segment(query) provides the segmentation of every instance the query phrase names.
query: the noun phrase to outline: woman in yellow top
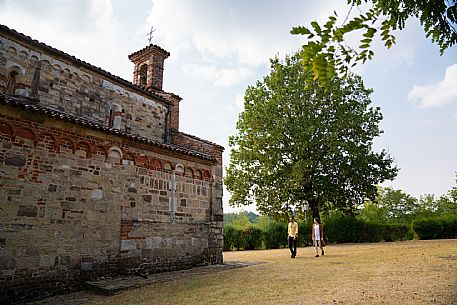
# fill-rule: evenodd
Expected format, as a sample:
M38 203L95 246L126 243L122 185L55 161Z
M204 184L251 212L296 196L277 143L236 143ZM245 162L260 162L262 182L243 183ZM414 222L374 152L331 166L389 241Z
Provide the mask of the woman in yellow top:
M295 258L297 253L297 249L298 229L298 223L296 223L294 219L294 215L291 215L289 220L288 229L288 243L291 254L291 258Z

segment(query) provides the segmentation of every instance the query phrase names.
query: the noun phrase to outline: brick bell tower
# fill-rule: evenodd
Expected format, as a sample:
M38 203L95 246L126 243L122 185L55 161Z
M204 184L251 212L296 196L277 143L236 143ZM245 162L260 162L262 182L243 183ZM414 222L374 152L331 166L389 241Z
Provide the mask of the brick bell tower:
M129 55L128 57L134 64L133 83L161 96L170 102L170 106L168 116L168 128L172 131L179 131L179 105L181 98L174 94L162 91L163 83L164 60L170 56L169 52L154 44L150 44L150 45Z
M139 86L145 87L148 89L162 90L163 80L164 60L169 57L170 53L156 45L151 44L141 50L135 52L127 57L133 62L135 66L134 68L133 83Z

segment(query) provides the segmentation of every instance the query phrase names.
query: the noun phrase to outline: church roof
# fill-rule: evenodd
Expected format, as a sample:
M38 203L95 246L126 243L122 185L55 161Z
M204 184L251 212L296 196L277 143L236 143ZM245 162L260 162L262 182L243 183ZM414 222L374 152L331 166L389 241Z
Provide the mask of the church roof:
M24 96L13 96L0 93L0 104L9 105L45 115L49 117L74 123L88 128L123 137L147 144L156 146L168 150L177 152L207 160L214 161L216 160L214 156L176 145L161 143L155 140L150 139L105 126L91 120L79 117L45 106L38 104L36 99L29 98Z
M166 57L170 56L170 53L164 49L156 45L152 44L150 44L142 49L134 52L127 57L130 59L135 56L139 55L144 52L151 49L154 49L160 52L165 55L166 55Z

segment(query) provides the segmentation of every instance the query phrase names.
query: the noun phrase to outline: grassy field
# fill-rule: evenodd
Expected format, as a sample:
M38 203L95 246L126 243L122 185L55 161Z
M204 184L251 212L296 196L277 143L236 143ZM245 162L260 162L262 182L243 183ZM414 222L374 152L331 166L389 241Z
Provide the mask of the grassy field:
M457 304L457 240L437 240L433 241L411 241L388 243L330 245L326 247L326 255L315 259L312 247L298 248L298 256L291 260L288 249L229 252L224 253L225 261L266 262L258 265L182 279L178 278L168 283L159 283L125 292L118 295L88 300L90 304L252 304Z

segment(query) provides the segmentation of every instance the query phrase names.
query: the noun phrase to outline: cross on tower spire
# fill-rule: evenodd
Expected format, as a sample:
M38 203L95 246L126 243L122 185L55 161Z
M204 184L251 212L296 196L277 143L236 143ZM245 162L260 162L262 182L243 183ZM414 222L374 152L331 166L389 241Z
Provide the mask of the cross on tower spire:
M157 29L152 28L154 27L152 25L150 31L147 35L148 37L149 44L151 44L151 41L153 37L153 32Z

